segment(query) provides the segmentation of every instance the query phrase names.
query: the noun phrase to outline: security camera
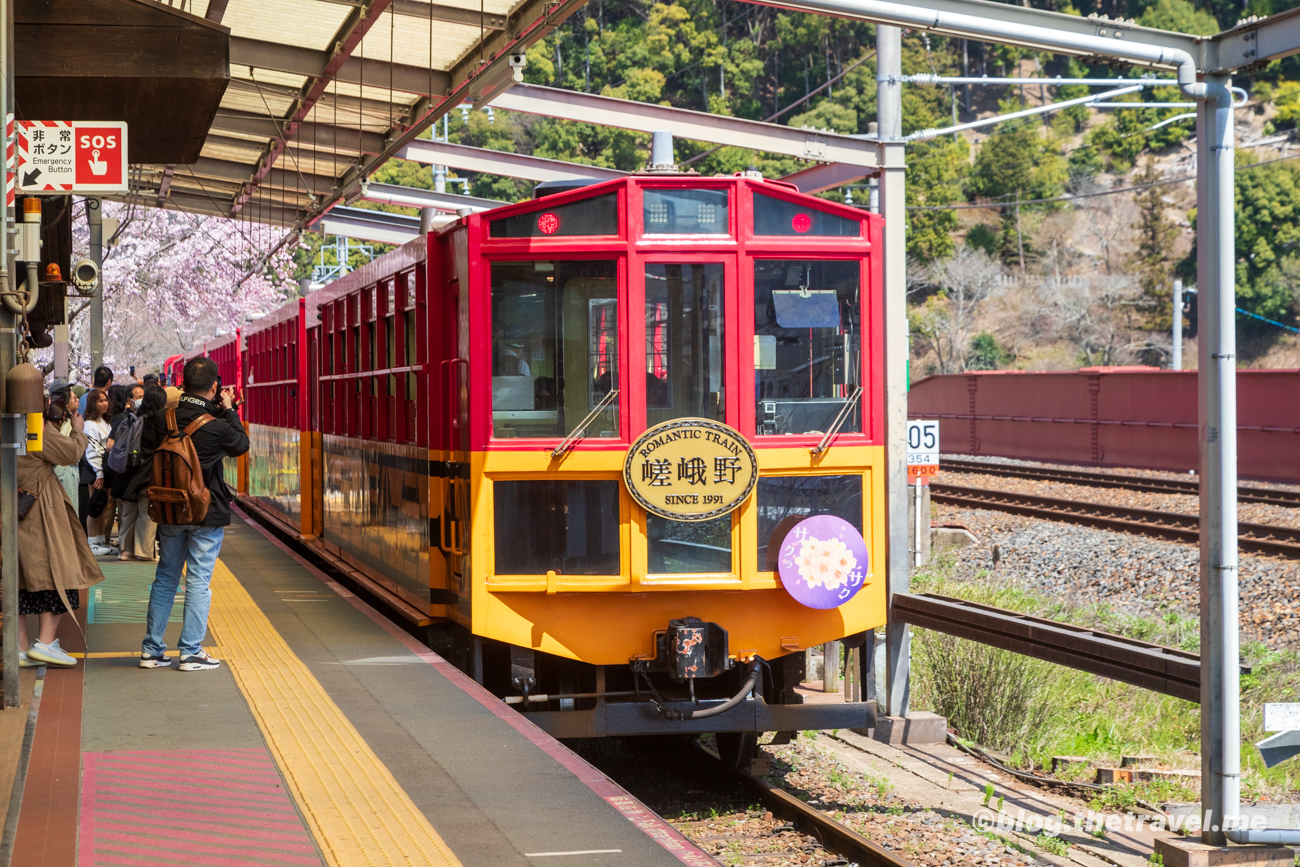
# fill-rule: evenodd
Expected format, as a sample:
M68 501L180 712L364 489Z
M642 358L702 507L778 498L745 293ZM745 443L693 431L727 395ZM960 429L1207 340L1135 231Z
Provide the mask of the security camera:
M510 55L508 62L510 68L524 69L527 64L527 58L525 54L520 53Z
M84 293L93 291L98 283L100 275L99 266L92 260L88 258L83 258L76 263L72 270L72 278L78 290Z

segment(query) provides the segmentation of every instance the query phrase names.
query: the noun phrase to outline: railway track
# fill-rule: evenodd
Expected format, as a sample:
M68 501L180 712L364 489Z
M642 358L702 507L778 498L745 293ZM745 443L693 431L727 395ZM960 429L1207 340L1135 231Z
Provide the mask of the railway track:
M941 459L941 469L946 472L965 474L986 474L1027 479L1060 482L1095 487L1107 487L1149 492L1197 495L1199 491L1199 481L1194 479L1168 479L1146 476L1131 476L1115 473L1044 467L1033 467L969 460ZM1300 506L1300 492L1276 490L1251 486L1238 486L1238 502L1251 502L1293 507Z
M1195 543L1200 539L1198 516L1144 509L1115 506L993 490L931 483L931 497L936 502L976 509L982 508L1130 533ZM1241 550L1300 559L1300 529L1239 522L1239 545Z
M718 770L723 773L732 773L746 786L754 791L769 810L795 825L800 831L816 838L824 848L858 867L915 867L911 862L869 839L784 790L759 777L738 770L729 771L712 750L702 746L697 746L705 757L718 762Z

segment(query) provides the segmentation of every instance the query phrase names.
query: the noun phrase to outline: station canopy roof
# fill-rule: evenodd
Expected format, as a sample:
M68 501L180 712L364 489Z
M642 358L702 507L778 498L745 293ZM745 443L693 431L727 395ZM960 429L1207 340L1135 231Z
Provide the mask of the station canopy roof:
M510 57L544 36L582 4L582 0L314 0L173 0L159 7L229 29L229 80L196 161L188 164L144 164L133 167L132 197L138 202L190 212L234 217L289 227L312 220L356 188L358 180L392 157L441 115L465 102L487 103L511 78ZM163 123L168 105L156 106Z

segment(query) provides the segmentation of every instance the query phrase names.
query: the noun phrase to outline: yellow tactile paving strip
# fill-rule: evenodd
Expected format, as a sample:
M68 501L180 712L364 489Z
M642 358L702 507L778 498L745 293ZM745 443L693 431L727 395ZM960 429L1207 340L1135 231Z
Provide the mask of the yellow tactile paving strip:
M209 626L231 671L328 864L332 867L363 865L460 865L459 861L304 664L300 661L226 565L218 560L212 579L212 601Z

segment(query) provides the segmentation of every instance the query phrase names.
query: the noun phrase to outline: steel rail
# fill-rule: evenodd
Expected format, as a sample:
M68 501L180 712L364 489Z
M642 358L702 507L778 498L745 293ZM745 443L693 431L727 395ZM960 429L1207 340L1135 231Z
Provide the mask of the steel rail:
M1144 509L1131 508L992 490L931 483L931 497L936 502L973 508L982 508L1142 535L1195 543L1200 540L1200 521L1198 516ZM1238 543L1243 550L1300 559L1300 529L1239 522Z
M1095 487L1109 487L1148 492L1197 495L1199 491L1199 480L1181 479L1169 479L1147 476L1130 476L1122 474L1047 467L1035 467L989 463L984 461L941 458L941 470L959 473L998 475L1037 480L1052 481ZM1254 502L1285 506L1300 506L1300 492L1248 486L1238 486L1238 502Z
M914 867L913 863L883 847L777 786L741 770L732 771L741 782L755 791L762 802L776 815L780 815L790 821L803 832L814 837L829 851L863 867ZM723 766L717 754L705 746L697 746L703 754Z

